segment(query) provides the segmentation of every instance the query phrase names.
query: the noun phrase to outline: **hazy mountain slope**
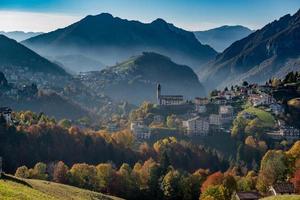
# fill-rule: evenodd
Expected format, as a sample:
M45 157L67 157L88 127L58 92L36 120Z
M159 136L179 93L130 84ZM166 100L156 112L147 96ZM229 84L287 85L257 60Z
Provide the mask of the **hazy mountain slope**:
M243 81L243 80L259 82L263 82L273 76L282 76L286 71L299 69L299 64L298 66L300 55L300 10L292 16L291 15L287 15L267 25L261 29L251 34L247 37L234 43L215 59L215 61L206 66L206 69L200 72L200 80L204 81L206 85L211 88L216 87L221 87Z
M116 100L125 100L131 103L138 104L144 101L150 101L155 102L156 98L156 86L159 82L162 86L162 93L167 94L181 94L188 98L192 98L196 96L203 95L205 92L196 75L192 69L187 66L176 64L166 57L155 53L143 53L142 55L134 57L118 65L106 68L99 72L91 72L81 78L85 84L97 91L100 91Z
M0 35L0 66L13 66L21 68L27 67L30 71L35 72L41 72L54 74L61 75L65 75L66 73L62 68L57 65L52 63L26 47L16 42L15 40L7 38L6 36Z
M195 31L194 33L197 39L203 44L207 44L219 52L222 52L234 42L248 36L253 31L246 27L238 25L236 26L230 26L226 25L220 27L204 31Z
M192 32L186 31L166 22L160 18L150 23L143 23L136 21L130 21L111 16L113 15L104 13L96 16L88 16L81 20L65 28L31 38L22 43L35 50L43 55L51 56L75 54L76 55L81 54L101 61L107 65L113 65L117 62L127 59L129 57L140 54L144 51L150 51L157 52L170 57L175 61L179 63L184 63L192 66L197 67L215 57L216 51L206 45L202 45L196 38ZM81 67L84 69L84 65Z
M4 35L9 38L13 39L19 42L25 40L29 38L34 37L38 35L43 34L43 32L28 32L18 31L14 31L8 32L0 31L0 34Z

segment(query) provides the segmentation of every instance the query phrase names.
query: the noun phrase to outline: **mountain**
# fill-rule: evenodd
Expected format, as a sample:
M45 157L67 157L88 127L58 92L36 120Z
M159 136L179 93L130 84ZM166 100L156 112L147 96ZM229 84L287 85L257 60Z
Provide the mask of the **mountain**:
M222 87L239 83L245 80L251 82L256 82L261 83L272 77L280 77L291 71L300 70L300 9L295 15L286 15L251 34L247 37L234 43L222 53L217 56L215 60L208 65L199 74L200 78L209 88Z
M246 37L253 32L253 31L246 27L238 25L234 26L230 26L227 25L204 31L195 31L194 33L197 39L203 44L207 44L216 50L220 52L222 52L234 42Z
M23 44L45 56L49 56L82 55L99 60L106 65L113 65L117 62L127 59L132 56L141 54L144 51L153 51L170 57L175 61L179 63L183 63L194 67L198 67L202 64L215 57L217 52L207 45L202 45L196 38L192 32L186 31L166 22L162 19L158 19L150 23L142 23L138 21L131 21L118 18L106 13L94 16L88 16L81 20L67 27L37 36L24 41ZM85 69L84 64L81 69Z
M19 42L25 40L29 38L34 37L43 33L44 32L30 32L16 31L8 32L0 31L0 34L4 35L9 38L13 39Z
M22 69L26 68L30 71L35 72L40 72L49 73L55 75L66 75L66 73L62 68L55 64L42 57L36 53L19 43L12 39L10 39L3 35L0 35L0 71L3 67L3 69L7 69L9 67L22 68Z
M81 76L82 81L89 87L93 88L96 91L101 92L115 100L124 100L134 104L139 104L144 101L149 101L156 102L156 86L159 82L162 86L162 93L167 94L182 94L187 98L191 98L205 94L204 89L199 81L197 76L191 68L187 66L174 63L170 58L154 53L144 53L141 55L133 57L126 61L114 66L109 67L98 72L91 72Z

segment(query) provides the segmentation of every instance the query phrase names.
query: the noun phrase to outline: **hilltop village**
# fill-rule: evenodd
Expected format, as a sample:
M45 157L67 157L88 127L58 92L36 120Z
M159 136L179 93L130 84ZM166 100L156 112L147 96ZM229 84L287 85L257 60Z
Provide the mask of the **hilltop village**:
M230 89L226 88L222 91L215 90L211 92L209 97L197 97L193 100L185 100L182 95L164 95L162 90L163 86L159 84L157 86L157 104L141 105L148 108L148 112L143 115L139 109L133 113L130 129L138 139L149 139L152 134L156 134L165 125L174 131L190 137L197 136L204 136L219 134L231 134L233 131L233 124L234 120L242 118L245 120L251 120L265 116L269 119L263 119L260 121L267 120L273 125L265 128L265 134L270 138L276 140L287 140L291 141L299 139L300 135L299 129L291 125L285 121L283 116L287 107L286 103L279 99L274 98L274 90L288 91L292 86L287 84L279 88L267 83L265 85L251 84L245 82L240 86L231 87Z

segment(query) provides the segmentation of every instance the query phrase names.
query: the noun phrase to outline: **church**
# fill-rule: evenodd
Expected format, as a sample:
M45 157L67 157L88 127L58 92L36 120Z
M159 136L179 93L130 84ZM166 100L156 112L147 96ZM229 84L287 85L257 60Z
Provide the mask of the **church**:
M160 84L158 84L157 87L157 104L162 106L163 105L180 105L184 103L184 100L182 95L163 95L161 94L161 90L162 88Z

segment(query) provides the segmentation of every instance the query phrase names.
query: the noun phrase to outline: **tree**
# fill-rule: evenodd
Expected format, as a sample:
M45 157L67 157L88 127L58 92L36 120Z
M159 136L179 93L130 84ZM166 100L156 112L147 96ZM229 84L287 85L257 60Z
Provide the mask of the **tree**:
M288 160L284 152L280 151L273 150L269 150L264 156L262 159L258 178L258 183L257 188L262 192L266 192L267 188L275 183L279 181L285 181L289 172L288 164Z
M176 124L176 118L175 120L176 116L174 115L170 115L169 117L168 115L166 122L168 127L171 128L176 128L177 127Z
M214 173L209 176L208 177L204 182L202 185L201 190L203 193L209 186L213 186L222 184L224 177L224 175L220 172L216 172Z
M61 119L63 120L60 120L58 124L62 127L66 129L72 128L71 127L72 125L71 121L66 119Z
M112 134L112 138L114 139L116 143L121 145L127 148L131 148L134 142L134 136L130 131L126 129L127 130L120 131Z
M22 166L18 168L17 169L15 173L15 176L19 178L29 178L29 171L27 167L26 166Z
M204 200L227 200L224 194L225 194L225 190L224 186L220 185L213 185L215 186L210 186L204 190L199 199Z
M69 169L65 163L61 161L59 161L59 162L55 164L53 172L53 181L55 182L62 183L66 183L68 182L69 174L68 176L69 170Z
M295 189L297 193L300 193L300 169L298 169L294 172L293 177L291 180L291 181L294 185Z
M177 170L173 170L173 169L169 171L164 177L161 184L161 187L163 191L163 193L167 200L168 199L180 199L179 196L179 192L178 194L179 188L179 182L181 177L179 172Z
M247 81L243 81L242 85L245 87L247 87L249 85Z
M97 172L95 167L94 166L83 163L81 164L74 164L70 170L71 178L70 182L76 186L89 189L96 189L98 180L96 179L97 175L96 177Z
M111 191L109 191L112 184L112 182L115 176L116 171L113 167L112 164L108 163L103 163L96 166L97 174L97 178L99 182L99 188L101 192L105 192L108 193Z
M48 178L48 174L46 173L47 165L45 163L39 162L34 166L34 168L30 170L29 169L30 178L38 179L43 180L47 180Z

